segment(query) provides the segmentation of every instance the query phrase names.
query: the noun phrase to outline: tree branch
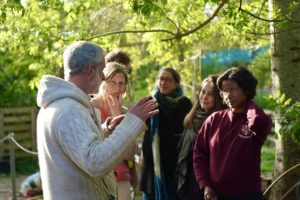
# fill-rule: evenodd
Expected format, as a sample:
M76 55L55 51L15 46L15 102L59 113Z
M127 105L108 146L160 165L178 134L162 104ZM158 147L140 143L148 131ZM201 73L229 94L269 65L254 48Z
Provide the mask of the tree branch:
M222 0L221 2L212 15L205 21L194 28L190 30L183 33L180 32L179 28L176 23L169 18L166 19L171 22L176 28L178 33L174 33L168 30L163 29L143 30L127 30L113 31L100 34L97 34L86 39L87 40L91 40L95 38L100 37L117 34L130 33L138 33L157 32L166 33L172 36L172 37L161 40L164 41L168 41L176 39L180 39L193 33L197 31L205 26L209 23L218 15L220 11L225 5L228 1L229 0ZM267 22L281 22L285 21L299 23L300 21L290 20L286 19L284 20L280 19L268 20L254 14L242 8L242 0L240 0L239 6L238 10L247 14L257 19ZM292 29L275 32L269 33L259 33L251 32L248 34L261 35L267 35L276 34L293 30L300 28L297 26ZM264 3L266 2L265 0Z
M291 20L287 18L285 19L266 19L258 16L242 8L242 0L240 0L240 4L238 10L239 11L243 12L259 20L261 20L267 22L276 22L274 23L279 22L287 21L290 22L299 23L300 21L298 20ZM261 7L260 9L261 11L263 7L267 1L268 0L264 0L264 2L263 2Z
M100 34L97 34L89 38L85 39L86 40L90 40L94 39L98 37L101 37L111 35L127 33L138 33L155 32L160 32L167 33L171 35L175 35L175 33L173 33L170 31L162 29L155 29L151 30L127 30L113 31Z
M125 47L133 47L147 45L151 42L133 42L131 43L121 43L119 46L120 48Z
M288 195L289 194L296 188L298 188L296 187L300 185L300 181L299 181L291 187L281 198L280 200L284 200Z
M205 26L217 16L220 11L224 6L227 2L227 0L222 0L222 1L215 11L214 12L207 20L200 24L196 27L184 33L182 33L178 32L175 36L170 38L164 39L161 41L166 41L175 39L179 39L188 35L204 27Z
M275 19L271 20L262 18L253 14L248 11L243 9L243 8L240 7L239 10L240 11L245 13L257 19L267 22L281 22L285 20L277 20Z
M175 27L177 31L177 33L179 29L176 23L168 17L166 19L170 21Z
M266 197L268 193L278 181L294 170L299 167L300 167L300 163L297 164L293 166L287 170L274 180L273 181L269 187L264 191L263 196Z
M176 23L170 19L168 17L167 19L173 24L174 24L177 30L177 33L174 33L170 31L162 29L144 30L130 30L116 31L106 32L108 33L97 34L88 38L84 39L87 40L91 40L95 38L100 37L117 34L130 33L137 33L156 32L160 32L169 34L174 36L166 39L161 40L163 41L167 41L177 39L179 39L188 35L192 33L197 31L205 26L217 16L220 11L224 6L227 2L229 0L222 0L222 1L215 11L214 12L207 20L200 24L196 27L186 32L182 33L180 31Z

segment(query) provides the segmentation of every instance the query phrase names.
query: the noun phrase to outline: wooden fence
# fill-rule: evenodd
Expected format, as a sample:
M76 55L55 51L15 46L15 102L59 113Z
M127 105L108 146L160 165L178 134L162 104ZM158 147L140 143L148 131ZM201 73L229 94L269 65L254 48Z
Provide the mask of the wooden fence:
M6 136L13 131L15 140L24 147L29 150L36 151L36 127L37 107L22 107L18 108L0 108L0 140ZM9 156L9 143L7 139L5 142L0 144L0 160L5 157ZM30 157L31 155L23 151L16 147L15 152L16 158Z

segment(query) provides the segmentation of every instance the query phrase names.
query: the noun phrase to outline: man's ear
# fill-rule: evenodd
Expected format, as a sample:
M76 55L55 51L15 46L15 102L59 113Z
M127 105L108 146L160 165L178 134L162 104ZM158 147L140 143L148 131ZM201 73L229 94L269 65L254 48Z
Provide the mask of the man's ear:
M86 76L88 80L92 80L94 77L96 72L95 71L95 67L93 65L89 65L87 68L85 74L86 72Z

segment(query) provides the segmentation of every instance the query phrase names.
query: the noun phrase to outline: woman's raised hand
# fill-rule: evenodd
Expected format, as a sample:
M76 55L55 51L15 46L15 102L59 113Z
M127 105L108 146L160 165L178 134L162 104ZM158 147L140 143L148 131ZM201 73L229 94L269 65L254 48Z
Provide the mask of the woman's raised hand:
M117 116L122 114L122 97L121 95L117 96L114 96L110 95L106 97L106 99L108 106L111 116Z

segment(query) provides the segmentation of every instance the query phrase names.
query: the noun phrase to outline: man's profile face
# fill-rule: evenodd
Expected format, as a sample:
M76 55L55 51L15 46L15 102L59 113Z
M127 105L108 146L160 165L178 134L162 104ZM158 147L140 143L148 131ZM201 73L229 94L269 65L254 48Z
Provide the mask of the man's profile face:
M105 62L101 62L98 66L95 66L95 74L94 78L91 82L91 93L96 94L94 93L98 93L99 87L101 83L104 79L105 77L103 73L103 71L105 67Z

